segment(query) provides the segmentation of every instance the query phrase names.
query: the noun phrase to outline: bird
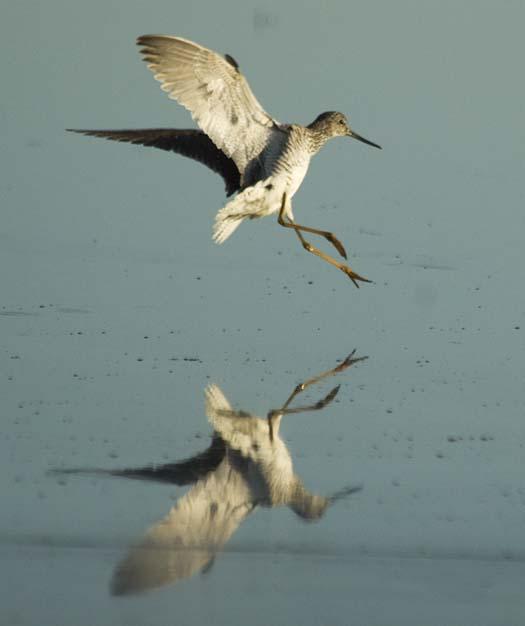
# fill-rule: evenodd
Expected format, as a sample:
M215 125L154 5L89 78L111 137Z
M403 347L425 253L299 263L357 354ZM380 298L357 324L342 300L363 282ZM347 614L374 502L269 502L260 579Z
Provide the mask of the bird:
M343 113L332 111L321 113L308 125L282 124L266 112L253 93L236 60L229 54L222 55L197 43L181 37L168 35L142 35L136 39L143 59L165 92L190 112L199 129L174 129L170 128L107 130L66 129L71 132L123 142L155 147L180 154L202 163L224 178L227 197L237 194L216 214L213 230L213 240L218 244L224 243L244 220L258 218L278 213L278 224L295 232L305 250L319 257L344 272L357 288L360 282L372 282L355 272L347 265L326 254L306 240L303 233L318 235L326 239L345 260L347 256L344 246L332 232L295 223L291 200L303 181L312 158L328 140L337 137L349 137L379 149L379 145L361 136L350 127L348 119Z
M217 384L209 384L205 389L205 411L213 432L211 443L207 449L190 458L166 464L116 469L54 469L51 473L61 475L90 474L103 475L189 487L163 518L151 525L115 568L109 588L114 596L136 594L186 579L198 573L207 573L228 541L246 519L259 508L289 507L301 521L316 522L322 519L330 507L341 500L361 491L361 485L346 485L329 495L316 494L309 490L294 470L292 456L279 431L283 416L325 409L336 398L340 387L336 386L314 404L291 407L293 400L310 386L343 371L368 357L355 357L355 350L336 366L297 385L283 405L268 412L265 419L251 412L235 409Z

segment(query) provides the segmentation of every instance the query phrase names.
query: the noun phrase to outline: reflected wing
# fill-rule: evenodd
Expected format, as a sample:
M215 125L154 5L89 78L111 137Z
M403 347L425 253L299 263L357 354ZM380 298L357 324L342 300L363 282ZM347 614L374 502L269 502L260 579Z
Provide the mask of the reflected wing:
M219 435L215 434L209 448L201 453L183 461L167 464L143 466L145 467L116 469L116 470L96 468L69 468L51 470L51 473L62 475L87 474L112 476L172 484L183 486L195 483L216 469L225 456L225 443Z
M221 151L216 146L204 132L194 129L143 129L121 130L87 130L67 129L72 132L124 142L128 142L139 145L150 146L177 153L202 163L221 176L225 182L228 197L240 188L240 174L235 162Z
M182 486L195 483L216 469L225 456L225 446L224 442L220 436L214 435L212 442L207 450L186 460L174 463L158 465L152 465L139 468L129 468L118 470L111 470L109 473L113 476L167 483Z
M208 569L215 556L254 507L250 490L241 474L225 459L214 472L198 483L178 501L167 516L148 530L142 542L130 552L116 568L111 585L111 592L116 595L133 594L181 580Z
M245 78L240 72L236 62L229 55L225 58L214 52L190 41L178 37L159 35L146 35L138 38L137 43L145 60L164 90L172 98L188 109L199 126L211 139L215 145L234 161L242 174L250 161L258 156L266 144L276 122L266 113L253 94Z

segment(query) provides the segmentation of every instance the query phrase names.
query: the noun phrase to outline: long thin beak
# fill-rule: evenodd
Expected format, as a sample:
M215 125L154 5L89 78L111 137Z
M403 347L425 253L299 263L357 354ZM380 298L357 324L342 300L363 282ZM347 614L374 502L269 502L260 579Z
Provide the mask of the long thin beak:
M346 487L331 495L329 499L330 504L333 504L342 499L359 492L362 491L363 487L359 485L359 486L350 487Z
M379 145L368 140L352 130L349 130L348 136L349 136L357 140L374 147L378 148L379 149L383 149Z

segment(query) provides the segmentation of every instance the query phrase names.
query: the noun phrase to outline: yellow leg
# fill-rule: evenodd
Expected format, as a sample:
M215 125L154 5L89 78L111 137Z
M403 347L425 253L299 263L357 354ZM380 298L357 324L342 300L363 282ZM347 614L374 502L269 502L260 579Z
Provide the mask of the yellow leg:
M319 235L323 237L332 244L343 258L347 259L347 254L343 245L333 233L318 229L297 224L292 221L287 222L284 218L284 212L287 194L286 191L283 195L282 205L278 217L278 222L282 227L294 229L296 232L303 231Z
M357 288L359 288L358 281L369 283L373 282L372 281L356 273L349 266L339 262L332 257L324 253L304 239L302 235L299 231L295 231L305 250L321 258L342 271L346 274Z
M350 278L355 286L359 288L358 281L370 283L371 281L354 272L349 266L339 262L332 257L324 253L316 247L309 243L305 239L300 231L303 230L317 234L334 236L330 233L323 231L318 231L300 226L292 222L286 222L284 216L287 195L285 191L283 197L278 219L279 224L285 227L293 229L300 240L305 250L315 255L341 270ZM339 250L333 241L331 241L338 250ZM336 239L337 243L341 246L340 242ZM346 252L343 256L346 258Z

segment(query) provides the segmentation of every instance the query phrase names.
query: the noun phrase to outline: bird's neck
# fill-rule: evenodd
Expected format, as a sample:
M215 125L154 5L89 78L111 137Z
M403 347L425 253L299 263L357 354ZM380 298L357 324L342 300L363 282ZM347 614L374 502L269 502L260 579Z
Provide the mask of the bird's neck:
M308 137L309 149L312 155L316 154L324 145L330 137L321 129L312 124L306 128L308 133Z

